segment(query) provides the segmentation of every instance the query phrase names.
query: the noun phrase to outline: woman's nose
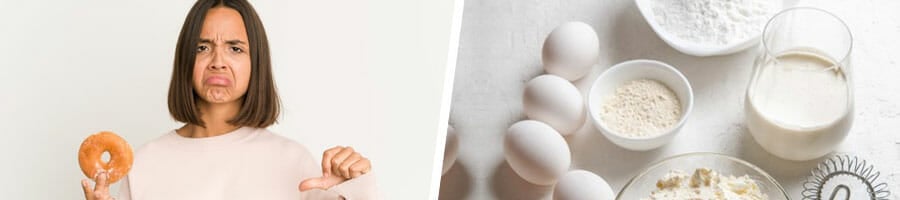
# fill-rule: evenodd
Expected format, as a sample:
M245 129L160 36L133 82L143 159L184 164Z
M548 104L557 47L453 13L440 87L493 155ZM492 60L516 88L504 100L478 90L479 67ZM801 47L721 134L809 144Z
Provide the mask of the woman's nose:
M211 70L224 70L228 68L228 66L224 60L224 56L222 52L218 51L217 51L213 53L213 56L211 61L208 67Z
M223 70L227 69L227 66L222 64L220 64L212 63L211 65L210 63L209 69L212 70Z

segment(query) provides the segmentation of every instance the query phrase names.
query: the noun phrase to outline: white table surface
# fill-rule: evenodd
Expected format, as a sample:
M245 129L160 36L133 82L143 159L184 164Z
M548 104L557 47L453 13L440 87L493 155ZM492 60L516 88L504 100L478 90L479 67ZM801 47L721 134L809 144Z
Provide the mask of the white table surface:
M601 45L599 63L586 78L573 82L584 95L592 80L613 64L632 59L655 59L671 64L684 73L691 83L695 94L695 104L692 116L672 143L652 151L635 152L622 149L611 143L588 122L573 136L566 138L572 153L572 169L583 169L593 172L607 180L615 191L619 191L628 180L651 163L673 155L691 152L717 152L735 156L755 164L775 177L786 189L793 199L801 199L802 184L809 172L823 159L801 162L783 160L767 153L752 139L744 123L743 94L749 79L752 58L757 54L756 48L730 55L714 57L693 57L678 52L659 39L642 17L632 0L576 0L564 1L542 0L482 0L465 2L452 102L450 122L458 131L460 144L459 157L454 167L441 179L440 199L550 199L552 186L539 186L528 183L515 174L505 161L502 151L504 133L509 125L525 118L522 109L521 97L524 83L542 73L540 51L544 38L556 26L567 21L585 21L597 31ZM900 199L900 87L900 23L900 1L887 0L853 1L814 1L784 2L788 5L810 5L831 11L846 21L854 36L852 58L856 108L854 125L845 141L838 147L837 152L852 154L868 160L883 174L879 180L889 183L893 199Z

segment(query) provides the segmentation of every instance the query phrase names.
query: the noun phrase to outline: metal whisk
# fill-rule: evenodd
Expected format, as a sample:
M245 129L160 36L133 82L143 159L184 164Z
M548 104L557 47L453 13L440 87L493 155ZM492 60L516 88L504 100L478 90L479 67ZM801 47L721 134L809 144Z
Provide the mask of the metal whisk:
M843 155L836 155L824 161L811 171L811 174L803 184L804 189L802 195L804 200L841 199L847 199L888 200L890 194L887 183L881 182L877 182L881 173L875 170L873 165L869 164L864 160L860 159L855 156Z

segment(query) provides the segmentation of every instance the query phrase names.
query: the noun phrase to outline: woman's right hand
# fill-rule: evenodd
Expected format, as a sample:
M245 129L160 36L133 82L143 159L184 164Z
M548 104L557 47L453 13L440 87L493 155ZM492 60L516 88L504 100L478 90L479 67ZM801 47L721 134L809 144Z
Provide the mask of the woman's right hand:
M86 200L114 200L110 194L109 191L108 175L105 171L101 170L96 173L93 182L96 183L92 189L90 186L91 179L83 179L81 182L85 196Z

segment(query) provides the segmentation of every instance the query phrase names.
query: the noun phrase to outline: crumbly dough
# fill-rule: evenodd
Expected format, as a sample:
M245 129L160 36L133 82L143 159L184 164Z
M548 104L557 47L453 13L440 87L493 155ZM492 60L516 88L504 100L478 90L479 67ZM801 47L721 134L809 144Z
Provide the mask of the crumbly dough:
M697 168L692 175L679 170L672 170L656 183L657 189L651 193L649 197L642 200L682 200L686 199L695 200L763 200L768 199L766 195L762 193L756 182L747 175L737 177L730 175L724 176L713 170L706 168Z

